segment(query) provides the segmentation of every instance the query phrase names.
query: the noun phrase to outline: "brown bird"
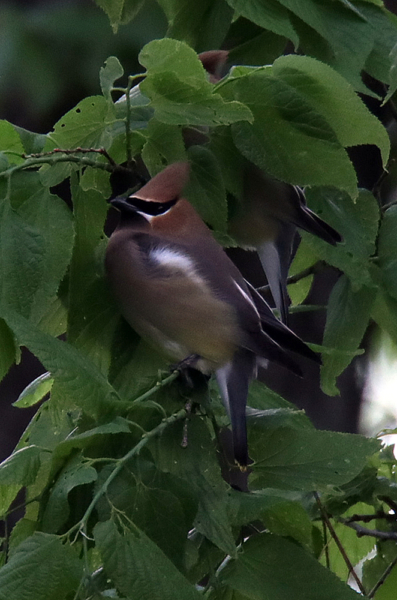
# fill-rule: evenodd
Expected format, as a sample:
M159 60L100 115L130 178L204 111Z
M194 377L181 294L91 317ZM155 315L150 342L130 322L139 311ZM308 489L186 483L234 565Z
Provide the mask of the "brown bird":
M107 275L123 316L139 334L173 361L181 361L189 357L194 367L205 373L215 372L223 400L231 420L233 436L234 456L239 465L247 466L248 456L245 414L249 383L256 375L258 365L266 359L280 364L295 373L301 374L299 367L285 350L290 350L318 362L317 356L292 332L275 318L270 308L258 294L248 286L240 273L217 242L196 211L181 194L189 176L189 164L183 162L172 164L146 184L142 189L126 198L116 198L110 202L121 212L119 225L110 238L106 254Z
M288 321L288 296L286 283L292 255L293 243L297 228L304 230L333 245L342 241L340 234L307 207L303 190L300 188L275 179L246 159L241 157L245 165L244 172L243 192L236 210L229 223L229 232L242 247L257 251L267 278L272 295L284 323ZM198 55L212 83L217 83L225 73L225 68L228 58L228 52L224 50L213 50ZM189 146L189 135L185 133L185 141Z

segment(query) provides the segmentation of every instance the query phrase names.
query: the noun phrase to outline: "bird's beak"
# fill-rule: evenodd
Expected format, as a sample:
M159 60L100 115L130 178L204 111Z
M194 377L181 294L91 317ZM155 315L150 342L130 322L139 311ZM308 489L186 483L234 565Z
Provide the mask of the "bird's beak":
M128 202L128 196L126 197L121 196L110 200L110 204L115 208L121 211L127 211L131 212L136 213L137 211L136 207L132 204Z

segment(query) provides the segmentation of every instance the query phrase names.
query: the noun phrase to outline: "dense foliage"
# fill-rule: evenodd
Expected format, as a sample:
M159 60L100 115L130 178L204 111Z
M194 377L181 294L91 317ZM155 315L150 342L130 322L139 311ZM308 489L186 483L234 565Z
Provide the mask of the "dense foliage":
M390 107L390 126L394 124L393 94L397 88L397 19L383 7L383 0L157 0L169 22L168 37L148 43L138 56L143 69L138 88L135 74L122 88L123 69L117 58L110 57L100 72L102 95L87 97L42 136L0 121L0 374L3 378L25 345L49 371L30 385L16 403L21 408L40 405L13 454L0 465L0 509L6 519L21 488L26 488L25 514L4 541L0 574L0 600L45 600L117 598L185 600L202 597L213 599L348 600L357 597L347 578L368 598L394 600L397 581L397 496L396 463L392 449L364 436L317 431L303 413L261 383L252 384L249 400L249 444L254 463L248 479L249 493L239 492L227 483L245 475L226 465L221 450L227 420L215 384L191 390L120 318L103 275L104 227L113 182L134 175L135 161L140 156L152 176L169 163L188 158L193 168L188 197L225 247L235 244L227 230L228 213L241 194L242 155L283 181L305 187L309 205L343 235L344 242L335 248L304 234L291 270L308 274L289 288L294 306L303 303L311 286L310 268L323 261L341 272L329 300L322 351L321 385L326 394L337 395L336 379L358 353L367 326L373 321L397 340L397 208L386 194L385 178L372 190L360 189L347 149L366 144L376 146L384 168L388 165L390 149L389 133L363 102L370 97ZM228 48L233 69L217 84L210 83L196 52L222 47ZM114 31L137 14L145 0L96 0L108 15ZM183 133L185 128L205 128L209 142L185 148ZM69 180L73 210L56 194L59 183ZM349 571L361 561L356 578Z

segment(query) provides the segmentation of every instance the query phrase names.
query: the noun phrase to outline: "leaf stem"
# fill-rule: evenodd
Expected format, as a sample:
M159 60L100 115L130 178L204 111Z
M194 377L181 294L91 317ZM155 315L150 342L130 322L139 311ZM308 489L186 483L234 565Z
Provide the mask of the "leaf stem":
M177 379L180 373L178 370L175 370L167 377L161 381L157 382L155 386L140 396L134 399L132 402L133 405L141 403L158 391L158 389L167 385Z

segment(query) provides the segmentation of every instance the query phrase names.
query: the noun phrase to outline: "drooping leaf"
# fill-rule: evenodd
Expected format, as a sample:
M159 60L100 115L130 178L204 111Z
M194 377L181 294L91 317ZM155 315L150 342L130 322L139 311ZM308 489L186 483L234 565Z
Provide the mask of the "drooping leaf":
M379 264L381 271L383 282L387 290L392 297L397 299L397 243L396 239L397 225L397 206L391 206L384 214L379 233L379 242L378 246Z
M113 403L119 400L116 392L99 370L87 357L69 344L42 332L30 324L27 320L8 310L3 316L9 326L15 334L20 344L27 346L33 354L37 356L44 366L53 376L55 381L58 385L58 393L62 392L63 407L79 406L92 415L103 414L110 410Z
M378 146L381 152L384 166L387 162L390 146L390 142L386 130L381 123L367 108L348 82L328 65L307 56L290 55L278 58L275 62L272 69L275 76L281 79L297 90L314 109L323 116L335 132L341 145L345 147L366 144L373 144Z
M257 70L237 79L233 84L236 98L248 106L254 115L255 121L253 125L244 122L233 124L232 129L235 143L244 156L279 179L298 185L331 185L347 191L352 197L356 195L356 178L353 167L345 151L337 140L335 133L324 118L293 88L280 79L276 78L266 70Z
M125 24L132 20L137 14L146 0L95 0L99 7L102 8L108 17L114 33L117 33L118 29L121 24Z
M327 312L327 319L324 334L323 344L327 347L348 352L354 352L360 344L366 330L376 296L376 287L363 287L355 293L348 278L344 274L336 284L330 296ZM350 363L353 355L336 353L323 353L323 365L321 369L321 384L323 391L329 395L338 395L339 391L334 383L336 379Z
M264 2L261 0L227 0L237 13L241 15L264 28L289 39L293 42L298 47L299 39L293 25L290 12L279 2L272 0Z
M74 488L94 482L97 478L97 472L92 466L85 464L81 461L81 456L75 455L58 474L55 482L49 494L42 519L42 528L44 532L51 533L56 533L67 520L69 516L70 510L68 500L68 495Z
M306 195L309 206L322 218L339 232L343 239L342 243L334 247L309 234L303 233L303 237L317 257L336 267L345 273L350 279L354 292L364 285L373 286L372 275L372 263L371 258L375 252L375 243L377 238L380 213L378 203L372 194L366 190L361 190L355 203L348 195L331 188L308 189Z
M186 195L189 200L198 211L205 222L215 229L225 232L227 224L227 209L226 194L221 172L214 156L210 150L204 147L198 146L192 146L188 151L188 156L191 166L191 171L189 183L186 189Z

